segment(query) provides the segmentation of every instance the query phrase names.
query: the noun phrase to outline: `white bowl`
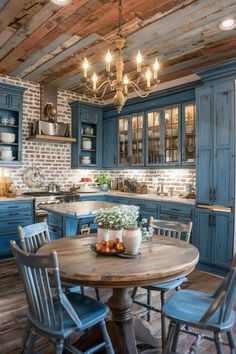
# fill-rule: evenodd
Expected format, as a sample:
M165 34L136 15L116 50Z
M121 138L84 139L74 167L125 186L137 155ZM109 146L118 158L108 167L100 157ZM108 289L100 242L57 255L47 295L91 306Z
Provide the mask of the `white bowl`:
M90 164L91 162L91 160L81 160L81 163L84 164Z
M8 157L6 158L12 157L12 151L10 150L2 150L4 151L0 151L0 156L3 157Z
M92 147L92 141L83 140L82 145L83 149L89 149L89 151Z
M12 143L15 141L15 134L10 133L6 133L2 132L0 134L0 141L2 141L2 142L11 144Z

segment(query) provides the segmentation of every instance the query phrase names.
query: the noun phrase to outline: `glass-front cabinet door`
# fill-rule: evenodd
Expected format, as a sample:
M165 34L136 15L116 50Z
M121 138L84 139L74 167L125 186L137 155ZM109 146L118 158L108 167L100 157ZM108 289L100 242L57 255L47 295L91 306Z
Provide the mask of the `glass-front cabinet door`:
M143 115L141 114L135 114L131 116L131 148L132 152L131 157L131 165L134 166L139 165L143 165L144 161L144 122Z
M121 166L143 166L144 162L144 121L143 114L133 114L133 115L121 117L119 119L119 140L118 138L119 143L118 152L119 150L118 165Z
M129 152L129 116L125 116L127 117L123 117L119 118L119 155L118 164L123 166L124 165L129 165L130 161L129 160L130 157Z
M161 147L162 124L161 123L161 110L154 110L156 111L148 112L147 115L147 138L146 136L147 142L146 146L147 152L147 164L150 165L158 165L162 164L163 156L163 151Z
M175 165L179 164L180 160L180 134L179 115L180 109L178 105L174 106L170 107L164 108L164 164L170 165L174 164Z
M183 105L183 132L182 153L182 164L191 164L195 163L196 145L196 128L195 130L196 122L196 110L195 103L191 102L193 103L187 103Z

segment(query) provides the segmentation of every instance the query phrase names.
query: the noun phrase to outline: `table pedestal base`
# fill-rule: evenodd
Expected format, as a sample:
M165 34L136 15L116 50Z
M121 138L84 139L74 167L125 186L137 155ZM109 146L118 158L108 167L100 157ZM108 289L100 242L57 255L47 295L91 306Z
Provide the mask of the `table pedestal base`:
M118 329L119 334L119 338L121 346L122 354L137 354L136 344L133 326L132 322L132 318L131 311L133 302L131 296L130 296L127 288L113 288L113 294L109 300L108 304L110 309L112 313L112 319L115 323Z

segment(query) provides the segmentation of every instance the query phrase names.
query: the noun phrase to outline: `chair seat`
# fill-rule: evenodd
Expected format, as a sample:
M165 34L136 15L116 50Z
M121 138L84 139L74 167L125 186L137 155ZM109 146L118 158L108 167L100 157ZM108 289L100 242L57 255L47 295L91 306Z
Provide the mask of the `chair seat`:
M80 330L83 330L89 327L93 326L93 324L99 322L105 318L108 312L107 306L89 297L82 295L78 293L72 293L67 294L67 298L77 314L81 322ZM64 310L64 329L69 329L76 326Z
M155 291L164 291L173 290L185 282L189 281L187 277L182 277L177 279L169 281L156 284L148 286L144 286L142 287L148 290Z
M219 323L219 310L216 310L212 316L206 324L199 323L200 320L214 300L214 298L209 294L197 291L187 290L182 290L175 293L171 296L167 300L163 307L163 314L168 318L178 322L184 323L190 326L201 328L208 330L217 330L224 331L229 329L233 325L234 321L234 315L233 310L231 313L227 321Z

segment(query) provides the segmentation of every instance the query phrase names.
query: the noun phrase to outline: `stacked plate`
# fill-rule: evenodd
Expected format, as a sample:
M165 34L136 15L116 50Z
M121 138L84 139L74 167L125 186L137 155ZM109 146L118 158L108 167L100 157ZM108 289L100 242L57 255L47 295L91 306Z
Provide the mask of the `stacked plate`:
M90 156L83 156L81 160L81 163L84 164L91 164L91 160Z
M0 147L0 159L4 161L11 161L15 159L16 158L12 156L12 151L11 147Z

